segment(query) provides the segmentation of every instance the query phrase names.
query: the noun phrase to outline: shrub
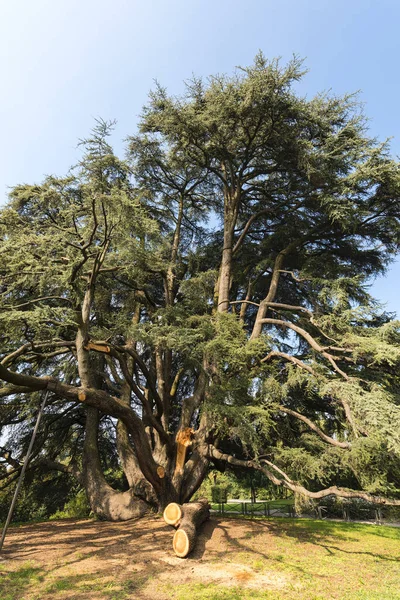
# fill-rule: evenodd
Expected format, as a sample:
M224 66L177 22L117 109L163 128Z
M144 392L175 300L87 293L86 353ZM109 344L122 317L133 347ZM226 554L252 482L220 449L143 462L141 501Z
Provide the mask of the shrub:
M72 497L66 502L62 510L58 510L52 515L50 517L51 520L59 519L72 518L85 518L89 517L91 510L84 490L81 489Z

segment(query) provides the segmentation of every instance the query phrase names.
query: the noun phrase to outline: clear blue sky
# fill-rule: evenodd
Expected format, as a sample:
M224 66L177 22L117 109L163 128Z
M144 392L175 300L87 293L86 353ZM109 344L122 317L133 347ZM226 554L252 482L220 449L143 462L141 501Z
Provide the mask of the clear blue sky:
M0 5L0 107L2 141L0 151L0 203L4 202L8 186L24 182L40 182L45 174L64 174L77 157L76 141L87 134L93 123L93 117L116 118L118 122L114 137L116 148L122 153L124 137L134 132L138 115L156 78L174 94L182 91L182 81L193 74L206 75L218 72L231 72L235 66L249 64L260 48L268 57L281 56L285 61L294 53L305 58L309 73L301 84L301 92L310 96L319 91L330 88L337 93L360 90L370 122L371 133L381 139L392 137L393 155L400 155L400 129L399 108L400 86L399 67L400 43L399 39L400 3L396 0L210 0L1 0ZM400 314L400 261L391 268L387 276L378 280L373 287L374 295Z

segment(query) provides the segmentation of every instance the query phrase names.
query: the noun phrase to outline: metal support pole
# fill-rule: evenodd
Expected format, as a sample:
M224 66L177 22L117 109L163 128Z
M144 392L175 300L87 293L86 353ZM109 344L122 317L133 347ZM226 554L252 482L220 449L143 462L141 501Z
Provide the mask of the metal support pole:
M25 457L24 461L20 475L14 494L8 514L5 524L3 528L2 534L0 542L0 553L2 550L7 531L12 518L13 513L16 503L18 495L24 479L25 473L30 457L43 412L48 398L49 390L46 391L46 392L38 413L35 425L30 442L27 453Z

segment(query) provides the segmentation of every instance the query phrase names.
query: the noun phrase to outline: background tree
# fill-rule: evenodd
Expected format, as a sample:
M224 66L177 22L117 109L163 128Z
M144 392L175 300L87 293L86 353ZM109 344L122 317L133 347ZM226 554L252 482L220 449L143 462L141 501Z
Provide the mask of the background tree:
M399 164L390 158L388 146L369 138L356 97L320 95L311 100L297 96L294 88L303 71L297 58L284 67L259 55L252 66L234 74L189 82L184 98L172 98L158 86L143 113L138 134L129 139L127 160L117 159L107 140L111 125L99 121L90 139L84 141L82 162L64 179L49 177L41 186L17 186L1 214L0 268L2 275L1 329L3 357L0 368L3 425L27 420L42 389L54 392L43 424L42 443L31 463L71 472L85 487L93 511L109 519L125 519L142 514L149 505L163 508L170 501L186 502L197 491L212 461L260 471L273 483L315 499L331 494L399 503L399 415L398 376L400 324L381 311L366 290L370 277L382 273L399 248ZM127 482L126 491L114 489L104 474L107 462L120 465Z

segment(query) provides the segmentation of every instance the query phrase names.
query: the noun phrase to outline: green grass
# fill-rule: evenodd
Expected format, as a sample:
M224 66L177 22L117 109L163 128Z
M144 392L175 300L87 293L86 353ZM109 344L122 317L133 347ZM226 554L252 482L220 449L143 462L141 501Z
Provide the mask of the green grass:
M173 593L173 588L169 588L172 595L170 596L175 600L186 600L190 597L190 600L269 600L275 600L276 596L274 595L266 595L265 591L246 590L240 587L230 588L218 588L213 584L204 584L203 583L192 585L188 584L178 587L180 588Z
M307 520L273 519L247 521L250 530L242 532L240 538L230 538L231 550L221 556L227 566L234 565L240 571L240 565L252 571L254 576L254 589L239 584L229 587L210 582L192 583L176 586L170 596L174 600L277 600L400 600L400 528L367 525L363 524ZM257 574L287 578L286 584L282 589L257 586ZM228 527L226 537L231 537Z
M84 599L88 593L98 592L103 600L132 600L137 592L152 578L148 575L137 575L133 578L103 582L101 575L82 574L59 577L53 574L47 575L44 569L33 566L32 562L27 562L15 571L9 571L0 567L0 600L38 600L42 600L44 594L48 597L66 600L72 597L75 598Z
M102 597L106 600L127 600L133 598L135 594L148 580L148 576L137 576L128 579L104 582L100 575L92 576L87 574L81 575L63 577L53 579L45 586L44 591L52 597L69 598L71 594L81 594L82 599L88 592L102 592ZM58 594L61 592L68 592L68 594ZM38 595L38 600L42 596Z
M203 584L191 585L187 584L181 587L175 593L171 591L171 599L176 600L207 600L285 600L289 598L294 598L310 600L330 600L333 596L327 596L324 592L320 593L315 593L311 590L305 595L295 591L295 595L288 595L287 592L281 594L275 591L259 590L247 590L240 587L228 588L218 588L212 584ZM334 596L344 600L396 600L400 597L400 593L392 592L384 593L386 592L371 593L361 591L351 595L341 596Z
M5 571L0 562L0 596L1 600L24 600L25 591L32 586L39 586L44 579L43 570L30 562L27 562L18 569L14 571Z

